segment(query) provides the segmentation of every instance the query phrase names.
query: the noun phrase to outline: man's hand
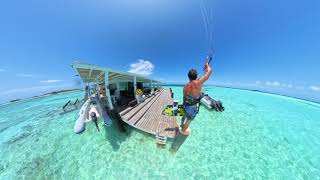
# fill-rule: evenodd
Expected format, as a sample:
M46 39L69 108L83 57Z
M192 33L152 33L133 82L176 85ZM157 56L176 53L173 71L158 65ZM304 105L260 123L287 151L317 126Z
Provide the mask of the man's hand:
M210 68L209 62L207 57L206 60L203 70L206 71L208 71L209 66Z
M210 76L212 72L211 67L210 67L208 59L207 58L203 69L206 71L205 75L203 75L203 76L199 78L198 82L202 83L200 84L204 84L204 83Z

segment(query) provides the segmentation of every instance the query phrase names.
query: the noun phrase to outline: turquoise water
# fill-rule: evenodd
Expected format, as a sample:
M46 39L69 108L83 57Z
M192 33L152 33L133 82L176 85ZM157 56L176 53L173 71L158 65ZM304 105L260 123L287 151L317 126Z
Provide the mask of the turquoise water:
M100 124L100 133L96 129L94 124L90 124L82 135L77 135L72 132L77 110L63 115L61 108L67 100L82 97L83 92L73 92L18 102L0 106L0 179L90 179L94 178L119 179L182 179L186 178L199 179L233 178L240 179L320 179L320 105L291 98L249 91L214 87L205 87L208 94L215 98L223 101L226 112L220 113L209 111L202 107L196 119L191 125L192 133L177 153L172 155L169 151L171 141L164 150L156 147L154 138L129 128L128 133L120 133L116 127L104 127ZM175 98L181 101L182 97L182 87L172 87L175 94Z

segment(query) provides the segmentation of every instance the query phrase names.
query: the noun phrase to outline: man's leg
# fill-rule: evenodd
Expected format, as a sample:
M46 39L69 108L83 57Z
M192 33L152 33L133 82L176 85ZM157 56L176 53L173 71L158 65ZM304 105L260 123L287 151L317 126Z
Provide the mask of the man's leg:
M181 121L181 125L179 126L183 127L186 117L184 116L183 116Z
M187 120L185 124L184 124L182 129L182 133L188 133L186 130L188 129L191 121L189 120Z

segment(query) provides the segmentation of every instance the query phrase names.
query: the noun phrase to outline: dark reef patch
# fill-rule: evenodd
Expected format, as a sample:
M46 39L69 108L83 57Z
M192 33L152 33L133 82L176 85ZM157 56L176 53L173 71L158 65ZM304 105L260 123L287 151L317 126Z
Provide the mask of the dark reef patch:
M17 171L18 175L24 177L28 179L30 178L31 179L37 177L45 177L43 176L48 164L48 162L46 159L39 157L38 157L33 159L31 160L33 161L24 163L22 167Z
M19 142L28 137L33 133L30 132L25 132L23 133L18 135L13 138L12 138L8 141L4 144L6 144L11 145Z
M1 163L0 165L0 174L2 174L4 172L5 168Z

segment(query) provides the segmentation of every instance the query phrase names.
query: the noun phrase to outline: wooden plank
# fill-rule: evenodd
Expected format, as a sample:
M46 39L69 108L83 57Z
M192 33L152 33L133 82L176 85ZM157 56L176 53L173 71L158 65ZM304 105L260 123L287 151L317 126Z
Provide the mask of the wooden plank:
M133 116L147 104L153 99L157 96L153 96L147 99L143 102L139 104L135 107L130 110L130 111L126 113L125 112L123 116L120 117L125 121L129 121L132 117Z
M126 109L123 111L119 113L123 121L128 121L138 112L153 99L157 97L157 95L160 95L160 93L153 96L149 97L143 102L132 108L128 111L126 111Z
M127 113L133 109L133 107L127 107L127 108L123 110L118 114L121 116L123 116Z
M131 126L148 133L156 135L157 132L161 132L162 134L166 134L167 137L172 138L175 136L175 131L166 131L166 128L175 129L178 125L177 117L167 116L162 115L162 111L164 106L168 104L172 104L174 102L171 98L169 90L163 90L151 98L148 102L142 103L135 107L122 117L124 122L125 122Z
M147 114L147 112L153 104L153 103L157 101L157 99L162 95L160 94L158 95L154 98L147 104L138 112L130 119L129 123L135 125L141 118L146 112Z
M158 101L155 103L153 105L149 110L141 119L136 125L137 128L144 131L154 134L158 131L165 131L166 128L170 128L173 129L177 127L178 127L177 117L173 117L167 116L162 115L162 111L164 106L168 104L172 104L173 100L171 99L170 92L167 90L162 93L162 94ZM176 132L172 131L167 131L167 135L172 138ZM159 122L161 122L166 125L165 126L161 126L162 129L156 129L160 127L158 127Z
M149 112L145 114L145 115L136 126L144 129L148 129L152 131L156 131L152 129L154 125L157 121L158 118L158 121L161 120L162 114L161 116L161 112L159 115L159 111L157 114L157 110L161 105L159 106L163 100L164 96L165 96L165 92L164 92L157 103L155 103L153 108L149 110Z

